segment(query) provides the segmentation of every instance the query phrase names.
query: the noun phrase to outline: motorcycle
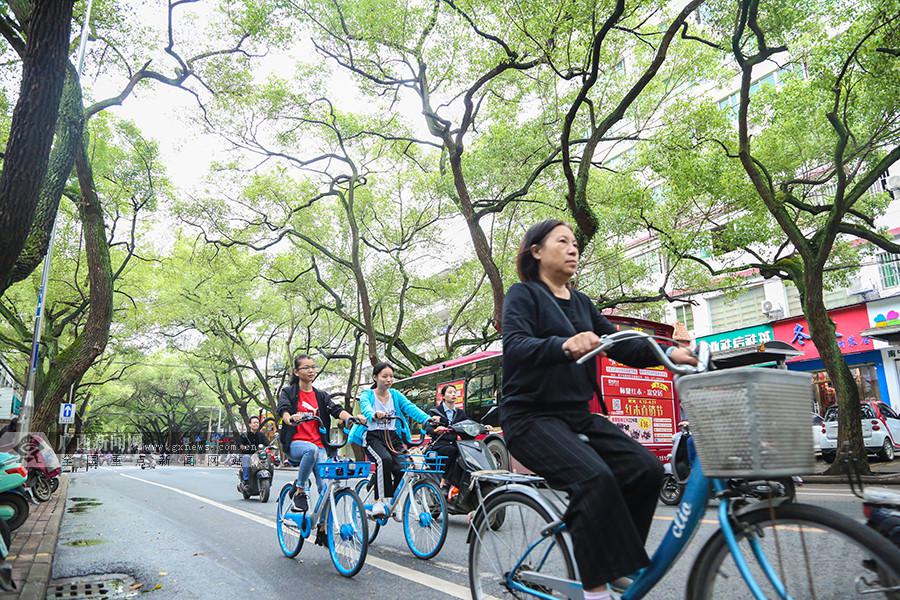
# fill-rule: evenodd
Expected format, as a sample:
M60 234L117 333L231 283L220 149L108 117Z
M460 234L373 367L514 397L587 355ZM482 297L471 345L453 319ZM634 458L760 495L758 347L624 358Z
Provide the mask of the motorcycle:
M867 521L867 525L889 540L900 550L900 491L884 488L870 487L863 492L863 511Z
M35 499L41 502L47 502L59 486L58 478L62 471L62 465L52 447L46 440L39 436L28 434L18 446L19 454L25 462L28 473L26 485Z
M0 517L7 522L10 530L15 531L26 521L30 513L29 496L24 487L27 481L28 473L18 454L0 453Z
M259 444L256 453L251 454L249 480L244 482L242 476L242 469L239 462L237 474L240 481L237 488L245 500L249 500L253 496L259 496L260 501L264 503L268 502L274 473L275 456L274 445L265 446Z
M691 436L689 422L683 421L678 424L678 430L673 436L673 446L668 462L664 464L664 474L663 483L659 493L660 501L667 505L672 506L679 504L691 471L690 467L692 457L695 452ZM739 488L757 499L786 498L788 502L793 502L796 497L796 487L803 485L803 480L798 476L769 480L729 480L729 486Z
M147 469L153 469L156 467L157 463L155 456L151 453L147 454L143 454L139 455L138 461L142 470Z
M479 503L479 486L472 486L472 474L478 471L492 471L497 469L494 456L483 442L475 438L489 430L486 426L472 420L464 420L449 426L460 438L456 443L459 452L455 466L460 475L457 483L446 488L445 495L448 513L454 515L467 514L475 510ZM480 497L486 496L498 484L485 481L480 484ZM502 521L492 524L492 528L499 528ZM440 438L438 434L432 441L432 445ZM431 451L431 445L425 452Z

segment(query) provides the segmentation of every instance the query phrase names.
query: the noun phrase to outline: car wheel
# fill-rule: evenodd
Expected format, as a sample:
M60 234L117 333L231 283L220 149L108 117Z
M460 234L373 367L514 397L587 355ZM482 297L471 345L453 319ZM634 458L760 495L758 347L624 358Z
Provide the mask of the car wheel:
M893 445L890 439L886 437L883 442L882 447L879 453L880 458L885 461L893 461L895 454Z

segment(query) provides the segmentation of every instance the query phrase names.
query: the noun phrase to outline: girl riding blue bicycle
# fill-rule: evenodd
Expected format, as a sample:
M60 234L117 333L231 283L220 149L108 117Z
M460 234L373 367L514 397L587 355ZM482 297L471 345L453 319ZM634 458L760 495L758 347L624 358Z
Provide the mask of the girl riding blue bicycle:
M397 455L406 453L405 440L401 437L400 432L409 430L406 420L411 419L423 425L427 422L436 422L439 417L430 417L411 402L400 392L392 387L394 379L392 367L388 363L382 362L375 365L373 369L374 382L371 389L365 390L360 397L360 409L367 421L366 452L377 468L375 493L380 502L376 503L371 512L371 517L384 517L388 512L385 502L393 496L397 485L403 475L400 462L395 459ZM400 417L395 419L389 417Z

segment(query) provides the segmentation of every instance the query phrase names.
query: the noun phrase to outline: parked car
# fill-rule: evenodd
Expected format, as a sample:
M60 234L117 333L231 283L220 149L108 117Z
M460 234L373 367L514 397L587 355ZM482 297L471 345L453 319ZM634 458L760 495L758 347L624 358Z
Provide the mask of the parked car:
M869 401L861 404L863 440L868 453L876 455L883 460L890 461L894 459L895 451L900 440L900 416L884 402ZM834 461L837 446L838 410L835 405L827 409L824 416L826 433L825 438L822 442L822 458L829 463Z
M811 413L812 419L812 428L814 444L814 452L817 456L822 454L823 443L825 443L826 431L825 421L823 417L815 413Z

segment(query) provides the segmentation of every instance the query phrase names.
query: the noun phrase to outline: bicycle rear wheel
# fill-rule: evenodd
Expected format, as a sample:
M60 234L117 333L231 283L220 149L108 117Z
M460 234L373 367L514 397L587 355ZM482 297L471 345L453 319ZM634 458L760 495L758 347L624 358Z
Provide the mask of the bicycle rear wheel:
M892 544L864 525L846 516L815 506L799 504L783 504L752 511L737 518L741 527L734 527L736 539L753 576L767 598L783 598L767 577L751 546L754 542L791 598L816 600L877 599L897 600L900 596L900 552ZM714 600L749 597L741 576L730 555L724 536L720 529L709 539L696 559L689 578L686 598L693 600Z
M290 495L294 487L293 483L287 483L282 487L278 500L276 516L276 529L279 546L286 557L293 558L297 556L301 550L304 539L296 522L284 516L291 510L292 504L292 499Z
M367 508L371 509L378 500L375 498L374 485L374 481L370 478L360 480L355 487L356 494L362 499L364 509ZM376 520L371 520L368 524L368 544L372 544L375 540L381 528L380 523Z
M332 562L339 574L346 577L352 577L356 575L364 564L367 554L368 542L367 521L362 502L354 490L347 487L336 492L334 496L334 510L329 510L327 521L329 550Z
M468 559L470 590L474 600L493 598L531 598L535 597L514 588L509 581L520 582L517 574L509 575L525 554L530 546L540 539L542 530L557 519L558 515L551 514L542 504L525 494L516 492L508 492L489 498L482 512L477 512L472 528ZM562 534L557 533L548 536L536 546L515 572L529 571L575 580L575 565ZM534 588L550 597L563 599L567 596L546 588ZM502 525L496 525L502 518Z

